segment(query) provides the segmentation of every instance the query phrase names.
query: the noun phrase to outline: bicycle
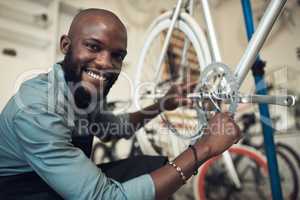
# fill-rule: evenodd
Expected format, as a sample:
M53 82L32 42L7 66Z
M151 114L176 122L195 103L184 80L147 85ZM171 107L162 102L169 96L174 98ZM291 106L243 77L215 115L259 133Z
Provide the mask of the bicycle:
M176 24L176 29L185 34L185 40L182 52L182 56L180 62L181 69L186 71L187 63L186 55L189 50L188 46L192 45L197 56L197 61L200 66L199 71L203 70L197 93L190 94L190 97L198 100L203 99L215 99L231 103L231 111L234 112L237 103L265 103L281 105L293 105L295 102L295 97L286 95L280 96L267 96L251 95L245 96L239 95L238 89L255 60L257 54L271 27L283 6L286 0L272 0L269 11L257 28L257 33L249 44L234 74L231 71L225 64L221 64L221 58L209 9L208 2L204 0L202 2L204 9L205 18L208 24L208 35L213 55L210 57L210 49L203 30L198 25L196 21L186 12L192 13L193 1L189 0L185 6L183 6L183 0L178 0L174 12L168 11L157 18L152 24L149 29L149 33L136 68L135 85L139 93L143 88L142 94L136 93L134 97L136 105L139 105L140 100L148 100L152 98L156 99L162 96L165 91L173 84L180 81L184 78L180 76L178 78L171 75L168 79L163 77L160 81L162 69L161 64L166 57L165 56L172 33ZM154 42L157 36L162 32L167 30L166 39L163 44L162 51L159 55L159 60L155 66L154 73L149 70L149 65L145 65L145 58L150 56L148 51L152 42ZM227 83L221 88L227 92L222 94L219 93L200 91L208 81L208 75L214 78L219 75ZM173 127L173 132L178 136L187 139L198 139L201 135L201 130L205 125L205 117L199 108L196 107L197 113L193 116L198 119L199 129L188 136L181 134ZM147 148L152 145L147 142L147 138L141 133L138 138ZM144 66L147 67L148 73L152 78L152 82L145 82L148 80L141 75L147 74L142 71ZM172 128L172 123L168 122L166 115L162 114L165 122ZM144 88L147 84L153 87ZM179 10L184 7L185 11ZM157 56L155 54L155 62ZM153 153L154 151L148 152Z
M161 97L169 89L172 84L177 83L187 82L200 76L197 88L188 97L192 98L195 103L193 108L183 107L172 112L164 113L160 115L161 120L155 119L151 125L157 129L161 128L162 121L167 127L166 132L171 131L173 135L165 134L161 134L162 130L158 131L160 135L156 137L155 143L161 143L163 147L172 149L172 156L178 155L190 143L201 137L203 130L207 125L209 113L203 104L204 100L210 100L218 111L224 110L219 106L219 102L224 102L229 104L229 112L234 113L238 103L266 103L287 106L295 105L295 97L287 95L279 96L243 95L239 94L239 89L255 60L257 55L281 10L282 10L287 0L272 0L269 5L257 29L245 51L234 73L222 61L210 12L208 0L201 0L204 16L207 26L208 42L204 32L192 16L194 7L194 0L189 0L184 3L183 0L178 0L174 9L166 12L153 21L148 31L148 36L142 49L136 69L135 84L136 92L134 99L138 109L145 105L151 103ZM157 154L147 136L146 132L141 129L137 134L137 138L142 150L146 154ZM237 188L241 188L241 183L239 179L229 152L222 154L226 161L224 162L233 182ZM184 42L180 44L176 43L170 47L170 43L172 36L176 31L183 37ZM189 129L176 126L178 120L183 121L182 124L193 123ZM170 53L175 46L181 52L174 55ZM165 35L165 39L162 43L156 39L160 35ZM192 59L197 68L189 68L189 64ZM178 119L173 120L169 115L178 115ZM153 54L148 50L153 47L155 51ZM154 67L147 62L151 62L151 58L154 63ZM187 118L191 119L188 122L184 121ZM196 55L192 58L188 56ZM196 73L196 77L192 76ZM145 61L146 58L150 60Z

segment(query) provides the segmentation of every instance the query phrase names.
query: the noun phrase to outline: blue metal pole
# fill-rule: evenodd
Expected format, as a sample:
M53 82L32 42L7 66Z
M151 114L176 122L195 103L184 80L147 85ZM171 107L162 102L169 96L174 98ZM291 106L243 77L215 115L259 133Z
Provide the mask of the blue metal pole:
M259 104L260 119L262 127L264 139L264 145L267 158L268 162L268 168L270 177L270 181L272 193L273 200L283 200L282 192L280 182L280 178L279 174L275 148L276 148L274 143L272 123L271 124L269 109L267 104ZM266 84L264 80L264 67L265 63L261 60L259 56L258 56L256 61L253 67L252 66L252 71L254 76L256 88L256 93L259 94L266 95L267 91ZM251 4L250 0L241 0L247 33L248 40L250 40L254 32L254 26L252 12Z

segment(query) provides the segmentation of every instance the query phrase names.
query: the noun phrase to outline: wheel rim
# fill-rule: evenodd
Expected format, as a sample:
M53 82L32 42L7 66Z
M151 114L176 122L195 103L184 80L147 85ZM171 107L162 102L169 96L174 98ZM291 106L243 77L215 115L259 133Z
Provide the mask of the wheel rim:
M150 154L157 154L153 148L150 142L148 141L146 133L142 130L137 133L137 138L141 146L143 153ZM142 59L140 59L138 64L137 67L137 71L135 79L135 84L136 88L140 85L141 81L142 72L141 71L142 69L143 59L146 55L147 51L143 49L141 55ZM153 32L149 35L152 35L150 40L153 40L162 30L168 28L167 24L171 22L167 20L163 20L161 23L157 22L153 23L157 26L160 26L164 28L157 29L156 32ZM178 24L179 27L183 27L190 30L189 34L193 34L193 43L197 42L198 41L197 36L194 35L194 31L188 27L184 21L180 21ZM201 63L207 62L203 60L209 60L210 58L205 57L207 58L204 59L204 55L201 49L198 44L197 58L201 57ZM176 149L174 143L178 143L178 139L171 137L171 140L173 140L173 150ZM135 100L135 104L138 105L139 97L138 99L139 94L136 93L134 98ZM148 46L146 43L146 49L148 49L150 44L149 42ZM179 154L181 150L177 150L177 153L174 154ZM186 139L190 139L192 138L188 138Z
M201 200L206 200L207 198L206 194L207 190L205 187L205 180L209 169L211 169L212 165L217 162L220 158L220 156L211 159L206 162L205 163L199 170L199 174L196 178L195 185L194 190L195 188L195 193L196 199ZM251 159L256 162L261 169L264 176L267 176L268 172L268 168L266 159L259 153L257 151L242 147L231 147L228 151L232 154L241 155L246 157L249 159ZM267 198L271 199L271 197L269 193ZM223 180L219 180L217 181L221 181Z

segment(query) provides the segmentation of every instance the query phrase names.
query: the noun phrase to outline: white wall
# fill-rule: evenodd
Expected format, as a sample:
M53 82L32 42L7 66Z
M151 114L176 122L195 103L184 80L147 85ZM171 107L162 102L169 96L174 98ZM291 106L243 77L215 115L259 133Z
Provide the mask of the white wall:
M16 57L7 56L7 55L0 54L0 67L1 72L0 76L0 89L1 93L0 100L0 110L2 109L9 98L13 95L15 91L16 81L20 75L29 70L45 68L48 66L47 57L49 53L48 49L36 46L36 43L39 43L39 38L49 38L48 35L47 30L34 27L33 25L25 23L30 20L25 20L21 22L5 17L5 11L12 13L14 8L12 5L18 5L15 11L19 13L19 15L15 15L22 18L23 13L27 13L26 9L32 10L34 14L36 11L41 12L45 11L42 6L28 2L22 1L17 1L13 0L11 1L4 1L0 2L1 9L0 20L0 27L1 31L0 38L0 49L1 53L4 48L8 48L15 49L17 53ZM18 30L23 34L19 34L15 31ZM11 10L7 8L13 8Z

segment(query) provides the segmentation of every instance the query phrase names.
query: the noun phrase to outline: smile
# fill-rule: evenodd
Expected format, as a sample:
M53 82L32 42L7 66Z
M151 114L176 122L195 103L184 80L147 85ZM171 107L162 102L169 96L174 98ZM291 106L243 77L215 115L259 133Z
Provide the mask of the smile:
M99 74L87 69L85 71L88 76L94 79L101 81L106 81L106 79L103 75L99 75Z

